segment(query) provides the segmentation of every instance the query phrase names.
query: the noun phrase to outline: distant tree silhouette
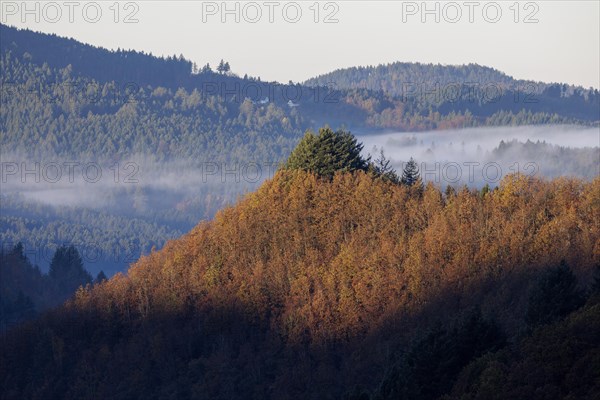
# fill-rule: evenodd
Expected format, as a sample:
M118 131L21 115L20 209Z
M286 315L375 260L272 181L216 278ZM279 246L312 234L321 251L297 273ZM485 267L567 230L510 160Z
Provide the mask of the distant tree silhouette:
M85 271L78 270L77 262L65 268L65 259L71 256L65 256L63 249L54 259L54 264L52 270L53 276L42 273L38 266L31 263L24 250L25 246L20 242L7 252L0 249L0 331L20 322L33 318L38 313L61 303L75 292L76 288L89 282L90 275ZM74 265L76 273L69 272Z
M211 67L209 63L208 63L202 67L201 73L208 73L212 72L212 71Z
M219 72L221 74L225 72L225 64L223 60L224 59L221 59L218 66L217 67L217 72Z
M60 246L54 255L50 265L49 274L50 278L55 281L60 291L64 293L73 293L78 287L92 282L92 278L88 272L84 269L83 262L77 249L73 246Z
M489 193L491 189L488 183L486 183L482 188L480 192L481 196L483 197Z
M420 175L418 166L415 160L411 157L403 170L402 178L401 179L401 183L407 186L412 186L420 182Z
M391 161L385 157L383 149L381 148L379 156L373 163L373 167L375 175L380 177L384 180L396 183L400 183L400 178L397 174L396 170L391 166Z
M94 284L98 284L103 282L107 280L108 279L105 274L104 271L101 270L97 275L97 276L94 281Z

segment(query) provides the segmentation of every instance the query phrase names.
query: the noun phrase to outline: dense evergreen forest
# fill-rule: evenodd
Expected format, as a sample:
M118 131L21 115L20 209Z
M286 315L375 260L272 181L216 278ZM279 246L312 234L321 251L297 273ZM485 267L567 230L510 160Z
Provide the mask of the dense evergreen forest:
M334 79L328 82L316 80L317 87L261 81L257 78L240 78L230 73L213 72L210 67L194 73L193 64L181 56L164 59L133 51L109 51L55 36L20 30L1 25L3 110L0 116L3 151L19 150L37 156L59 155L118 158L131 153L153 154L160 159L171 157L198 157L214 161L226 159L282 160L306 130L326 124L353 128L418 130L501 124L594 123L599 121L598 108L600 96L596 90L549 85L534 93L520 93L510 78L488 68L470 65L457 67L435 67L417 64L398 64L404 72L384 71L381 79L398 83L428 81L436 73L442 86L455 76L459 85L450 96L442 93L424 96L418 93L406 94L382 86L371 89L346 88ZM491 83L497 77L501 92L472 87L470 79L481 76L476 82Z
M200 223L189 233L142 258L127 272L99 284L81 289L67 304L7 333L0 343L0 395L7 399L137 399L188 398L209 399L512 399L593 399L600 390L600 226L600 180L555 179L550 181L519 175L506 176L497 188L446 190L422 182L413 163L397 174L382 157L372 161L359 156L361 144L346 132L326 129L305 136L275 176L235 205L221 210L214 220Z

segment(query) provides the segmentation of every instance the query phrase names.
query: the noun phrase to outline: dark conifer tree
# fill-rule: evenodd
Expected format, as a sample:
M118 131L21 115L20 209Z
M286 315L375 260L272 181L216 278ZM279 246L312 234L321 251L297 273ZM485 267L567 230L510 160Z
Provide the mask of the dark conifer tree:
M360 154L363 148L362 144L357 142L356 138L350 133L342 130L334 131L329 128L320 128L318 136L311 132L307 132L301 141L291 154L286 163L285 167L288 169L300 169L310 171L322 176L331 178L337 171L348 172L359 170L367 171L369 167L369 160L363 158Z
M381 149L379 157L375 160L373 164L374 174L384 180L396 183L400 183L400 178L397 174L396 170L391 166L391 161L385 157L383 149Z
M54 280L61 292L69 294L73 293L78 287L93 282L90 274L84 269L83 262L79 253L74 246L60 246L54 255L50 265L49 274L50 278Z
M103 271L101 270L97 275L97 276L94 281L94 284L98 284L103 282L107 280L108 279Z
M420 182L420 174L418 166L415 160L411 157L404 168L401 180L401 183L407 186L412 186Z
M222 74L223 73L225 72L225 64L223 60L224 59L221 59L218 66L217 67L217 71Z

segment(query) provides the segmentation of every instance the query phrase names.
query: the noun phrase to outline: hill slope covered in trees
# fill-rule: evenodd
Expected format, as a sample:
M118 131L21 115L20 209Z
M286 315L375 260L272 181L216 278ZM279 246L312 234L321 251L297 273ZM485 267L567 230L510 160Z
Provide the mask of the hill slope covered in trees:
M527 98L514 81L497 71L477 66L439 67L416 64L399 64L398 69L391 66L377 73L381 80L400 85L404 80L461 81L457 98L422 96L420 92L398 93L393 87L353 85L361 76L349 76L347 87L332 88L327 81L312 82L308 85L265 82L257 78L215 72L208 68L196 71L193 63L182 56L158 57L131 50L110 51L66 38L0 25L0 74L1 78L0 143L3 163L33 168L33 164L98 162L105 172L102 183L114 173L114 166L149 158L151 166L139 163L139 184L106 187L99 185L71 186L70 190L93 193L93 200L70 209L67 199L57 202L62 222L45 223L49 219L43 205L35 201L3 201L7 206L0 220L0 241L13 243L22 241L28 249L43 252L67 242L98 247L106 254L133 254L134 258L195 225L199 219L212 217L217 209L234 201L238 195L255 188L268 174L266 165L276 165L286 158L307 130L326 124L370 132L383 129L416 131L477 126L562 123L593 124L598 120L598 92L547 85ZM481 76L482 83L499 82L503 92L499 97L485 95L466 81ZM251 181L223 175L225 170L240 171L254 163L263 167L258 179ZM18 182L2 194L24 193L30 189L17 174L8 178ZM123 267L112 262L89 266L96 274L100 267L110 274ZM174 182L173 176L184 182L185 190L176 193L165 181ZM129 233L132 226L147 232L134 239ZM56 185L46 185L38 196L47 201L48 188L56 189ZM91 218L98 220L93 229L81 226ZM216 168L217 172L207 180L204 168ZM105 238L116 230L122 232L110 241Z
M376 80L392 84L363 88L361 74L338 72L319 80L311 81L312 86L261 81L257 79L213 72L209 69L194 74L193 63L181 56L161 58L134 51L110 51L51 35L16 29L1 25L3 106L0 122L4 134L2 144L8 150L21 146L21 150L93 155L101 151L115 157L127 153L144 152L164 157L171 155L219 158L218 149L236 159L244 159L252 155L257 158L284 158L305 130L328 124L335 127L343 125L354 130L387 128L414 130L501 124L500 114L520 115L517 124L575 122L588 123L600 120L597 109L600 96L597 91L543 84L539 90L531 91L517 87L513 80L493 69L476 66L441 67L416 64L398 64L401 72L391 66L374 69L370 74L381 74ZM404 86L408 82L445 82L459 76L460 85L449 93L439 91L431 96L415 91L400 93L394 85ZM473 86L468 80L480 76L476 84L496 83L501 92ZM73 149L64 147L67 142L72 143Z
M3 398L120 399L196 398L271 399L327 398L376 399L480 399L493 393L496 399L590 398L597 390L600 307L589 293L595 266L600 262L600 179L588 183L566 179L547 181L509 175L495 191L464 191L443 193L431 185L406 187L361 171L320 177L308 171L285 169L233 207L222 210L213 221L201 223L192 232L139 260L127 273L80 292L68 305L6 335L0 345L0 375Z
M382 91L397 96L409 97L425 90L433 91L436 85L442 87L459 84L470 85L477 87L494 87L508 89L519 90L525 94L560 93L565 97L574 95L594 98L598 96L598 88L585 88L572 85L529 81L516 79L496 69L476 64L458 65L426 64L420 63L396 62L374 66L355 67L336 70L307 80L303 83L310 86L321 86L332 82L341 89L366 89L376 91Z

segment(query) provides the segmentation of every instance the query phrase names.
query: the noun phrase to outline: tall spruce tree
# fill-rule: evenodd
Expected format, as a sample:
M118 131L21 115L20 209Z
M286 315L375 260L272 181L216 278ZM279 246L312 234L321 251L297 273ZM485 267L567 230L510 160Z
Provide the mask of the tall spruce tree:
M225 64L223 60L224 59L221 59L217 67L217 71L222 74L223 73L225 72Z
M420 174L418 166L415 160L411 157L403 170L401 181L401 183L407 186L412 186L420 182Z
M73 293L78 287L92 282L92 278L89 273L85 270L81 256L74 246L61 246L56 251L51 262L49 272L49 276L55 281L58 288L62 293L69 294Z
M102 269L97 275L94 281L94 284L99 284L107 280L109 280Z

